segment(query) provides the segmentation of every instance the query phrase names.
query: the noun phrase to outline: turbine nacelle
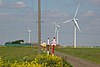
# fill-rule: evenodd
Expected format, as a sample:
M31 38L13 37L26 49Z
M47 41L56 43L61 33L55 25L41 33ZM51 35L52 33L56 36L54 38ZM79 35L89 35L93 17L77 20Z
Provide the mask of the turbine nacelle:
M78 19L77 18L73 18L72 22L73 21L75 20L78 21Z
M28 32L31 32L30 28L29 30L28 28Z
M56 28L59 28L61 26L57 25L56 24Z

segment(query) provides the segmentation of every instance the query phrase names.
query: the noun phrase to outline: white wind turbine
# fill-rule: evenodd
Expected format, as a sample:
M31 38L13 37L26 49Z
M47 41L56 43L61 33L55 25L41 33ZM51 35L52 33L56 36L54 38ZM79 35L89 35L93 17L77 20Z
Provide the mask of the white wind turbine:
M66 23L72 21L72 19L68 20L64 22L58 23L59 24L55 23L55 31L54 36L56 37L57 45L59 44L59 32L60 24Z
M79 3L74 16L73 18L69 20L64 22L64 23L72 21L74 22L74 46L76 49L77 41L77 37L76 39L77 35L77 29L81 32L80 28L78 24L78 19L76 17L79 9L80 3Z
M55 23L55 31L54 36L56 36L57 46L59 43L58 44L59 39L59 30L60 26Z
M28 33L29 39L29 44L31 41L31 35L30 37L31 33L31 31L32 30L28 29Z
M77 45L76 47L77 43L77 37L76 39L77 35L77 29L81 32L80 28L78 24L78 19L76 17L79 9L80 3L79 3L74 16L72 20L74 23L74 46L76 49Z

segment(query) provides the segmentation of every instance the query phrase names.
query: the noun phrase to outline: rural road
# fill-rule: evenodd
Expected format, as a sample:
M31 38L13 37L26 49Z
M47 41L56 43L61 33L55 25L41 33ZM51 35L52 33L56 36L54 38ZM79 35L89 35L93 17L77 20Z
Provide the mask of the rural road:
M58 56L63 57L61 56L65 57L68 62L74 67L100 67L100 65L94 64L96 63L88 62L79 58L75 58L77 57L72 56L62 53L56 51L55 54Z

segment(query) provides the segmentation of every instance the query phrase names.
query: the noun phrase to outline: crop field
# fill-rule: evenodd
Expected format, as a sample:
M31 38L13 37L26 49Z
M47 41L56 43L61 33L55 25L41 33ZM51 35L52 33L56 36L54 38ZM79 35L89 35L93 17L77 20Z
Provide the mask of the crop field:
M0 67L73 67L69 64L71 63L69 63L62 58L56 56L48 55L45 53L38 55L38 51L37 47L0 47Z
M30 57L31 59L37 55L38 53L36 52L38 52L36 47L0 47L0 57L1 57L6 61L8 62L8 59L10 61L11 59L11 62L14 62L15 60L20 61L25 60L26 57Z
M62 47L60 48L56 48L57 51L67 54L81 58L86 60L92 62L99 64L100 64L100 48L72 48Z

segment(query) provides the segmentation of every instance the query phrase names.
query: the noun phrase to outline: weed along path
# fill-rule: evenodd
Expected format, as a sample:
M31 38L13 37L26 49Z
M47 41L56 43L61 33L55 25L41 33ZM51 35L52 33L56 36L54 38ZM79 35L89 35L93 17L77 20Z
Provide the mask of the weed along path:
M72 56L59 52L56 51L55 54L58 56L63 57L74 67L100 67L100 65L95 64L81 59L79 58L75 58L77 57Z

